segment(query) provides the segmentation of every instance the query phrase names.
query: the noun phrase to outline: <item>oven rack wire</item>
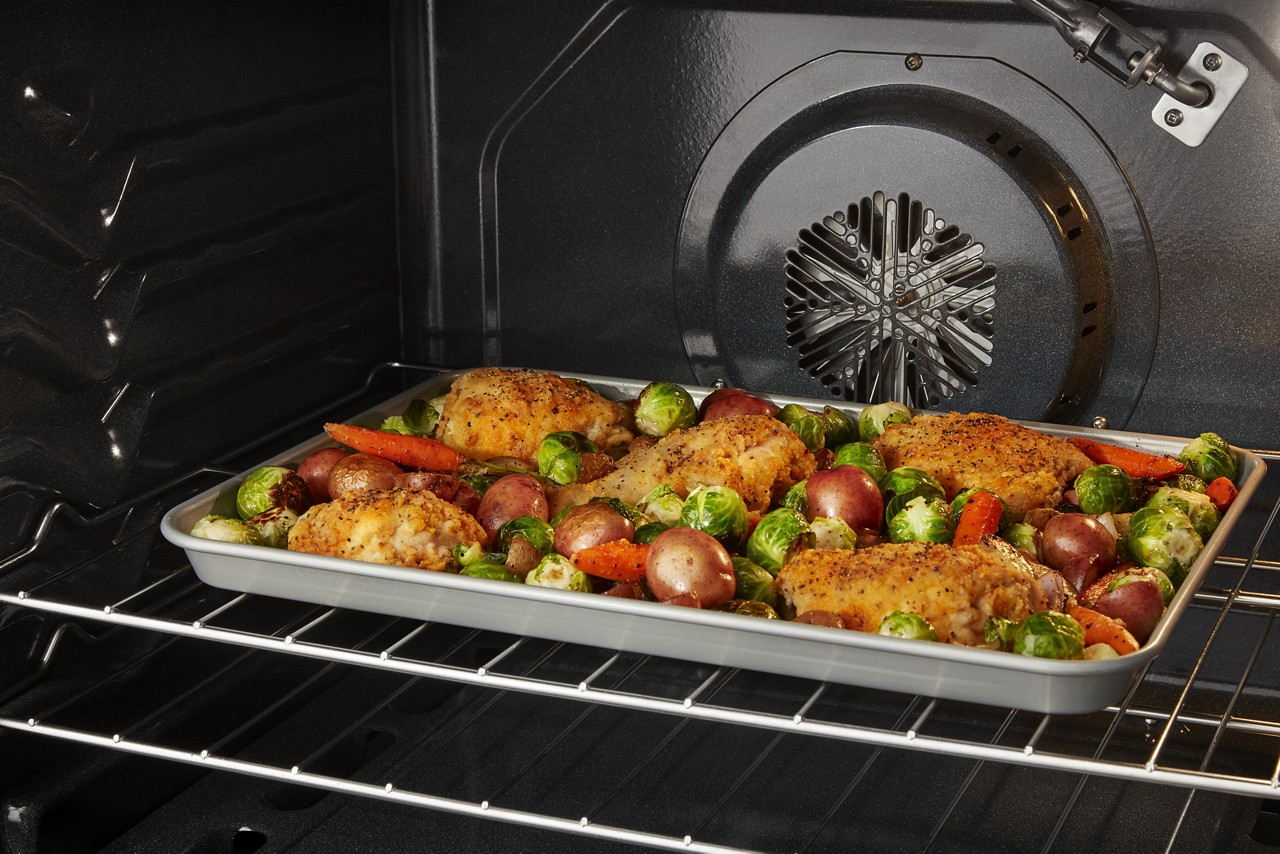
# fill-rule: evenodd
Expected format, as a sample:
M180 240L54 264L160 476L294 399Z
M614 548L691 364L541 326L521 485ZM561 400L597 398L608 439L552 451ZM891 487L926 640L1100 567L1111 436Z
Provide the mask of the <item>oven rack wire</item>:
M405 653L417 638L441 628L435 624L388 617L390 629L373 643L337 645L311 639L325 626L351 616L351 612L296 603L282 622L245 628L237 617L263 597L213 589L199 582L189 564L179 561L159 579L112 602L94 599L94 584L66 584L95 564L93 558L63 569L24 590L4 584L7 571L42 556L47 534L60 514L80 526L126 517L136 500L87 518L59 503L50 505L28 543L0 563L0 605L64 619L42 654L46 664L55 658L66 628L84 622L240 647L259 654L296 656L345 668L362 668L415 680L442 680L498 696L506 692L666 717L678 722L750 727L776 734L859 744L882 750L911 751L974 760L976 770L987 762L1074 774L1080 777L1045 845L1047 851L1066 824L1087 778L1102 777L1185 789L1184 813L1198 791L1280 800L1280 714L1237 711L1256 673L1264 672L1280 597L1266 588L1280 575L1280 563L1259 557L1280 512L1280 501L1269 508L1248 557L1221 556L1215 566L1236 579L1231 585L1201 588L1191 606L1208 613L1210 627L1180 684L1166 685L1157 702L1146 698L1145 688L1159 676L1146 671L1121 703L1091 717L1091 741L1061 737L1076 727L1075 718L991 707L987 712L999 724L981 738L959 735L945 722L958 704L900 694L891 724L876 716L844 721L823 699L832 686L807 680L789 708L758 709L738 698L725 703L722 688L745 674L733 668L701 668L694 680L665 692L625 689L627 675L656 665L650 656L472 631L458 643L502 641L480 665L450 662L451 651L428 659ZM25 717L0 713L0 726L12 730L222 771L462 815L655 848L708 852L745 850L698 837L710 813L681 834L669 835L597 821L593 813L560 816L505 807L492 798L475 801L401 787L395 780L363 780L309 770L307 756L292 763L258 763L218 750L231 736L196 746L158 743L141 736L146 720L111 728L60 725L57 712L82 698L73 694ZM1198 702L1213 650L1228 621L1252 631L1252 651L1233 684L1215 686L1223 703ZM236 470L211 467L188 473L144 497L168 502L173 492L191 492L205 475L228 476ZM1235 739L1247 739L1257 759L1245 770L1217 761ZM573 655L581 673L547 676L546 662ZM41 671L0 693L0 708L40 680ZM130 535L160 539L156 525ZM829 815L849 796L838 792ZM1258 451L1270 465L1280 454ZM1180 750L1179 741L1191 738L1195 746ZM733 786L746 786L750 769ZM192 617L193 602L204 609Z

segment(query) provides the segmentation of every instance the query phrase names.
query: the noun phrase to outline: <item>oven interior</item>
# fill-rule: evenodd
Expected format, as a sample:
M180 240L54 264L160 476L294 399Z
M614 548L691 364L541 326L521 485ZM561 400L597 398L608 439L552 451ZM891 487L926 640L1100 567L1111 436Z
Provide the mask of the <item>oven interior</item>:
M840 401L905 399L922 408L988 410L1019 418L1185 436L1213 429L1273 462L1275 413L1277 217L1277 23L1268 3L1148 2L1120 9L1176 70L1206 42L1248 68L1248 79L1202 144L1189 147L1153 120L1154 89L1127 89L1073 55L1056 30L1014 2L616 2L115 5L18 2L0 39L6 98L0 121L1 386L0 405L0 847L7 851L610 850L1123 850L1268 851L1280 846L1276 484L1266 481L1167 649L1119 705L1093 715L1057 716L847 687L245 595L204 586L156 527L166 509L442 369L497 364L740 387ZM969 299L967 311L941 313L939 295Z

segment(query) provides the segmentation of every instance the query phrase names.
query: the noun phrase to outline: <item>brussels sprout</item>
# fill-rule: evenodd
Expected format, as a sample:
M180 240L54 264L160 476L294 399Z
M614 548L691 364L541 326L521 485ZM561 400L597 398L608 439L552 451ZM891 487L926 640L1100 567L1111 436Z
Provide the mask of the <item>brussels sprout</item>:
M647 495L638 502L637 509L655 521L671 526L679 522L681 512L683 508L684 499L669 486L665 484L658 484Z
M825 405L821 416L824 426L824 440L827 447L835 448L855 441L859 438L857 424L845 413L829 405Z
M1115 465L1100 464L1089 467L1077 477L1074 486L1080 508L1091 515L1097 515L1107 512L1117 513L1131 510L1135 502L1135 487L1129 475Z
M488 553L484 551L479 543L463 544L459 543L453 546L451 553L454 560L460 568L460 574L469 574L484 578L483 571L476 568L487 566L506 570L505 566L506 554L499 552ZM477 571L470 573L466 572L469 568Z
M560 485L565 485L577 481L580 471L582 453L598 453L598 447L584 435L574 431L557 431L547 435L540 444L537 454L537 459L539 474Z
M1238 464L1234 451L1219 435L1210 432L1203 433L1183 448L1176 459L1188 466L1192 473L1207 484L1220 476L1234 480L1238 470Z
M1019 522L1008 526L1000 532L1000 536L1015 547L1032 555L1038 555L1037 530L1034 526L1024 522Z
M842 445L836 450L832 468L842 465L853 465L864 470L879 484L883 487L888 472L881 455L872 445L861 442L853 442Z
M810 529L803 514L787 508L779 508L765 515L752 532L746 543L745 556L775 576L804 544L803 535Z
M878 634L895 637L931 641L939 641L938 636L932 626L922 617L915 613L903 611L894 611L884 617L878 629Z
M809 524L809 546L815 549L838 550L855 550L857 546L857 535L853 528L842 518L822 517L815 517Z
M1180 586L1203 546L1203 542L1186 514L1173 506L1142 507L1131 516L1129 534L1125 539L1128 551L1138 563L1164 571L1176 587Z
M738 551L746 539L749 527L748 512L745 503L735 490L727 486L697 486L689 494L684 503L679 521L681 526L690 527L705 532L718 540L730 551Z
M943 543L949 543L954 535L955 523L954 516L949 505L942 499L917 496L910 499L897 514L890 519L888 526L888 534L891 542L900 543L913 541Z
M306 510L311 502L310 488L305 480L290 469L282 466L269 465L261 467L248 475L238 488L236 498L236 509L242 519L246 520L273 507L284 506L300 514Z
M783 507L797 511L803 515L807 516L808 503L807 496L807 485L808 481L807 478L791 487L785 495L781 503Z
M649 545L657 535L672 527L662 522L653 521L642 525L636 528L633 535L633 542L638 544Z
M217 514L208 514L198 520L191 530L193 536L220 541L256 545L262 545L261 535L255 526L241 519L225 517Z
M1084 647L1084 629L1074 619L1063 613L1052 611L1042 611L1030 615L1018 625L1013 634L1012 651L1018 654L1050 659L1079 659L1083 657Z
M773 574L745 557L738 556L732 558L736 584L735 599L740 600L755 600L776 608L777 600L777 591Z
M1165 482L1171 487L1194 493L1205 494L1207 486L1203 480L1193 474L1182 472Z
M711 610L721 611L741 615L774 620L781 619L773 607L763 601L754 600L732 599L714 606Z
M577 569L566 557L552 553L545 556L534 569L530 571L523 581L527 584L565 590L590 593L592 589L590 579L585 573Z
M825 424L822 417L814 414L799 404L788 404L779 411L776 417L796 433L808 450L815 451L825 446Z
M429 403L421 399L413 399L401 415L386 417L379 428L383 431L418 436L429 436L434 429L439 417L439 412Z
M510 520L499 527L494 540L496 546L504 551L509 549L512 539L516 536L521 536L545 555L553 550L554 532L549 524L534 516L521 516Z
M858 423L859 435L862 441L868 442L880 436L892 424L909 422L913 416L912 410L900 402L885 402L865 407L860 414Z
M1000 523L1000 529L1004 528L1013 523L1011 511L1003 498L990 490L980 487L965 489L953 499L950 505L957 519L962 511L964 506L974 493L981 491L993 495L1000 501L1003 511Z
M1016 622L997 615L991 615L984 624L984 641L1000 649L1008 651L1012 649L1014 634L1018 626Z
M1145 506L1149 507L1162 506L1173 506L1185 513L1191 521L1193 526L1203 541L1207 541L1219 524L1220 516L1217 509L1205 494L1167 487L1161 487L1148 500Z
M944 499L944 491L940 483L936 478L919 468L904 466L890 470L880 485L885 495L885 517L887 522L899 513L911 499L918 497Z
M651 517L634 506L615 497L592 497L590 502L607 504L612 509L632 523L633 527L639 527L654 521Z
M1161 570L1151 567L1135 567L1117 572L1107 581L1106 588L1107 592L1113 591L1130 583L1138 581L1155 581L1160 588L1165 605L1169 604L1175 592L1175 588L1169 576Z
M298 514L286 507L275 507L258 514L248 520L248 524L256 528L264 545L276 548L287 548L289 533L299 519Z
M650 382L640 393L635 403L634 418L638 430L645 435L661 438L674 430L693 426L697 416L697 407L688 391L676 384L662 381Z
M459 570L460 575L477 578L482 578L499 581L520 583L522 580L520 576L500 564L490 563L477 563Z

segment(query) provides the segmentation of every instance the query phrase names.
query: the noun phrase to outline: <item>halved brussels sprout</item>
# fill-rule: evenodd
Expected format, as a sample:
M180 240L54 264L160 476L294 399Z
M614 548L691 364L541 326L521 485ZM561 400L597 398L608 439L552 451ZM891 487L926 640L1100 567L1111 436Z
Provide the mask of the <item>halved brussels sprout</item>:
M1180 586L1203 547L1203 542L1187 515L1174 506L1144 507L1134 512L1130 520L1129 534L1125 539L1128 552L1139 564L1163 570L1176 587Z
M581 454L586 453L598 453L598 447L583 434L573 431L557 431L547 435L540 444L537 454L539 474L560 485L566 485L577 481L581 467Z
M1084 628L1068 615L1053 611L1042 611L1030 615L1018 625L1013 634L1012 651L1018 654L1051 659L1082 659L1084 651Z
M900 543L915 541L922 542L949 543L954 536L955 522L954 516L949 505L942 498L927 498L923 496L917 496L910 499L890 520L888 526L888 535L891 542Z
M841 465L853 465L866 471L882 488L888 472L881 454L872 445L862 442L851 442L838 446L831 468Z
M917 467L901 466L888 472L880 486L885 497L885 513L886 521L890 520L900 512L910 500L916 497L944 499L945 495L942 485L935 477Z
M808 539L810 547L815 549L836 550L855 550L857 546L857 533L843 518L815 517L809 524L809 534Z
M865 407L860 414L858 424L860 439L865 442L869 442L883 434L886 429L893 424L909 422L913 416L912 410L904 404L897 402L885 402Z
M1234 481L1238 470L1238 462L1234 452L1225 440L1216 433L1208 432L1191 441L1176 458L1185 465L1206 484L1219 477L1224 477Z
M429 436L435 428L439 417L439 412L429 403L421 399L413 399L401 415L389 416L382 423L380 427L381 431L420 436Z
M677 429L683 429L694 425L697 415L697 407L688 391L676 384L663 381L650 382L640 393L635 403L634 418L638 430L645 435L660 438Z
M521 516L508 521L499 528L494 539L495 546L504 551L509 549L512 539L517 536L522 537L545 555L554 549L554 531L549 524L534 516Z
M299 519L299 515L287 507L275 507L258 514L248 520L248 523L257 529L263 544L275 548L287 548L289 533Z
M1207 541L1216 529L1220 520L1220 514L1206 494L1167 487L1161 487L1148 500L1146 506L1150 507L1161 506L1173 506L1185 513L1191 521L1193 526L1203 541Z
M669 526L678 524L685 500L669 486L665 484L658 484L647 495L638 502L637 509L648 516L654 521L661 522Z
M796 433L808 450L815 451L825 446L825 424L822 418L798 404L788 404L779 411L776 417Z
M255 526L242 519L226 517L216 514L207 514L197 521L190 532L194 536L219 541L255 545L263 545L261 535Z
M1125 512L1132 509L1135 502L1135 488L1131 477L1117 466L1106 464L1100 464L1089 467L1077 477L1074 486L1080 508L1091 515L1097 515L1108 512L1115 513Z
M705 532L719 541L730 551L739 551L746 539L749 527L748 510L745 503L734 489L724 486L696 486L689 494L684 503L679 521L681 526L690 527Z
M460 575L477 578L483 578L497 581L522 583L521 577L502 565L491 563L480 563L464 567L458 571Z
M824 426L824 440L827 447L836 448L845 444L855 441L859 438L857 424L844 412L829 405L825 405L821 416Z
M927 620L915 613L903 611L894 611L885 616L878 629L879 634L888 636L937 642L939 639L937 633Z
M732 599L714 606L710 609L746 616L776 620L780 618L772 606L764 602L756 600Z
M286 507L301 515L311 504L311 492L306 480L290 469L282 466L268 465L259 468L247 476L237 489L236 508L239 515L245 520L274 507Z
M737 556L732 558L736 585L735 596L736 600L751 600L763 602L771 607L777 607L777 590L773 574L745 557Z
M746 557L775 576L804 545L803 536L810 528L803 514L787 508L779 508L765 515L756 526L747 541L745 549Z
M554 552L545 556L534 569L527 574L524 580L526 584L564 590L591 593L591 580L585 573L573 566L570 560Z

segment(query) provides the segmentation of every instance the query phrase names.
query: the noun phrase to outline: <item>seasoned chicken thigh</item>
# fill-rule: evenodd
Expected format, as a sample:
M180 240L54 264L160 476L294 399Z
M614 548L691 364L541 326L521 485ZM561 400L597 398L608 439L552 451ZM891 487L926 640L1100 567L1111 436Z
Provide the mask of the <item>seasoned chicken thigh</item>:
M672 431L655 445L631 453L622 459L614 472L586 484L572 484L550 492L551 513L599 497L614 497L635 505L657 484L666 484L682 496L698 485L728 486L738 492L750 510L762 510L814 471L815 461L795 432L772 416L752 415L712 419L685 430Z
M549 373L516 369L484 368L467 372L456 378L444 402L436 434L437 440L477 461L505 455L533 460L543 438L551 432L572 431L584 434L603 451L627 444L634 436L627 426L631 414L626 406L605 398L581 383Z
M949 500L965 489L976 487L986 488L1005 500L1015 521L1020 521L1028 510L1060 502L1066 487L1092 462L1067 441L1018 425L1001 416L981 413L951 413L937 416L921 415L906 423L892 425L873 443L889 469L907 465L927 471L941 482Z
M994 615L1018 621L1046 607L1045 595L1036 577L1044 573L1001 539L987 536L980 544L962 546L917 542L883 544L855 551L804 550L778 573L779 592L799 615L809 610L839 614L849 629L875 633L886 615L899 610L915 613L927 620L943 642L984 647L984 626L987 618Z

